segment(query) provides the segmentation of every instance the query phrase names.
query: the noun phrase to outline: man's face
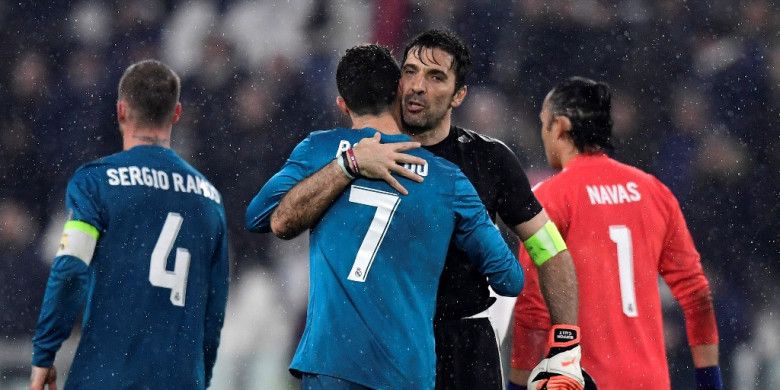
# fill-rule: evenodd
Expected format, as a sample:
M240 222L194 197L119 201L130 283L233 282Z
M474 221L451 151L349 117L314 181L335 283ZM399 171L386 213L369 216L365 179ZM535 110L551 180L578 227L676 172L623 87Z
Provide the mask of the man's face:
M554 147L554 132L552 126L554 118L554 114L551 110L551 105L549 99L551 95L548 94L543 103L539 116L541 124L541 136L547 160L550 166L557 169L561 168L560 158Z
M452 108L458 106L463 99L455 101L455 84L456 76L454 68L452 55L438 48L423 48L420 52L416 46L410 49L402 68L402 74L399 83L399 93L401 97L401 117L405 130L412 134L419 134L433 129L439 125Z

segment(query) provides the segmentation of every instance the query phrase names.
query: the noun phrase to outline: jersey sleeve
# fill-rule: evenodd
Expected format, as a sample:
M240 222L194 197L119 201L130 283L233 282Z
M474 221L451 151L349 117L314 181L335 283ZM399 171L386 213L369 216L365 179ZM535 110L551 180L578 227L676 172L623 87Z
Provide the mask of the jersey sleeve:
M311 135L300 143L296 147L280 171L267 182L263 186L247 207L245 219L246 228L252 232L265 233L270 232L270 226L271 216L285 194L297 184L311 174L311 166L309 158L313 151Z
M504 144L497 141L494 148L495 160L498 164L498 172L501 176L498 204L498 212L501 218L508 226L513 227L531 219L541 211L542 207L533 193L528 179L516 155Z
M93 171L82 168L76 172L68 185L66 193L66 204L70 214L69 221L65 224L75 224L87 237L92 236L93 242L80 244L82 248L76 251L67 251L67 247L79 244L66 242L80 239L76 236L69 238L64 232L58 254L55 258L50 272L33 340L33 351L32 364L41 367L52 367L56 353L64 341L69 337L77 317L85 301L89 276L89 264L92 252L88 250L88 256L83 255L85 246L91 246L93 252L100 233L105 230L106 224L102 211L98 185Z
M206 311L204 330L204 350L205 382L207 388L209 386L220 340L221 330L223 326L228 293L229 269L227 227L224 215L222 217L222 234L213 258L211 264L209 287L209 292Z
M659 272L662 276L682 308L685 318L688 341L690 345L714 344L718 343L718 333L710 287L701 265L700 256L694 244L678 202L669 189L658 182L662 194L668 206L669 222L664 240L664 244L659 265Z
M469 258L480 272L488 278L488 282L496 293L506 296L515 296L523 289L524 277L518 262L504 241L498 229L491 221L485 208L471 183L464 175L458 174L455 180L456 195L454 205L456 216L455 240L457 247L467 253Z

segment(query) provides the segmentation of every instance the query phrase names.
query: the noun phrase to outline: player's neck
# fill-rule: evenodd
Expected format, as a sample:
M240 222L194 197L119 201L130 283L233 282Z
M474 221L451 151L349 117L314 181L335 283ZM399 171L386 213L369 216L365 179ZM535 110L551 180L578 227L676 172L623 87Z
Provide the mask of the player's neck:
M401 134L400 127L394 116L390 113L382 113L378 115L351 116L352 124L352 129L373 128L384 134Z
M428 146L435 145L443 141L449 134L451 126L451 115L452 111L450 109L437 126L430 130L417 134L413 135L414 140L421 143L424 146Z
M171 128L144 128L129 126L127 126L122 129L123 143L123 150L128 150L136 146L145 145L155 145L170 148Z
M578 157L579 153L577 149L572 144L572 147L565 150L560 153L560 157L561 165L564 169L577 155Z

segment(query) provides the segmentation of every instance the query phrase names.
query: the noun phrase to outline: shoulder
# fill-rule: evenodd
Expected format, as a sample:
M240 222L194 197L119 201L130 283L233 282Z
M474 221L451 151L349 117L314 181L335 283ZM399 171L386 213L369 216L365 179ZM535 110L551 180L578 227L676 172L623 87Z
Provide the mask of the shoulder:
M610 157L609 159L611 165L612 165L611 169L619 170L623 170L626 176L630 177L637 182L653 189L664 196L674 197L670 189L659 179L653 175L637 167L623 163Z
M517 155L501 140L482 134L472 130L453 126L451 130L455 135L455 140L463 150L472 155L472 157L488 163L487 168L493 172L503 177L518 177L524 173Z
M561 183L566 183L566 179L562 176L563 172L559 172L546 179L540 181L531 188L531 189L535 196L539 199L547 198L551 191L555 188L560 188Z
M335 128L331 129L315 130L310 132L306 139L312 141L325 141L336 138L348 137L356 135L352 133L358 133L358 131L346 128Z
M123 152L120 152L91 161L82 165L76 169L70 179L70 183L75 183L92 182L101 177L105 176L106 169L117 166Z
M473 148L479 150L493 151L497 150L512 153L510 148L502 141L498 139L482 134L470 129L463 128L456 126L452 126L451 130L456 136L456 141L467 146L465 147Z

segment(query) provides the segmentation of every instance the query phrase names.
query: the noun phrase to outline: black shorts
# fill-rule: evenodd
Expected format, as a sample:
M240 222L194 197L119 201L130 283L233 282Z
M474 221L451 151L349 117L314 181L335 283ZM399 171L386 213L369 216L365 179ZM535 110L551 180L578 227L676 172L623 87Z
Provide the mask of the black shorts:
M488 318L476 318L472 319L458 319L434 321L434 328L437 360L436 367L436 389L445 390L461 389L475 390L473 389L502 390L503 384L500 356L494 330Z

